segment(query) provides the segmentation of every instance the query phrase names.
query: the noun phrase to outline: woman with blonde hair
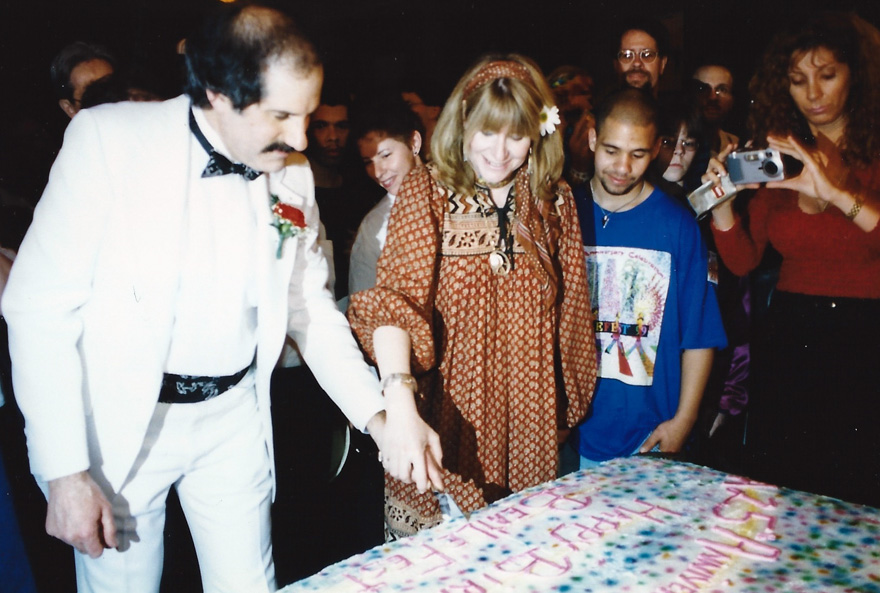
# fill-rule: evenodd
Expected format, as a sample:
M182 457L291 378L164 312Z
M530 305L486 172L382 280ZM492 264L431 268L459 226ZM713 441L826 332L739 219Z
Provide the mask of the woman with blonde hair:
M459 81L442 112L432 139L433 165L416 168L405 180L390 216L387 241L380 260L376 288L353 295L348 315L365 351L378 363L386 400L388 434L395 434L403 426L425 432L425 448L383 461L386 471L386 521L390 537L407 535L440 522L443 514L467 513L519 490L557 477L559 431L573 426L585 415L595 386L596 358L580 234L570 188L561 180L563 155L556 108L540 70L525 57L512 55L480 59ZM431 463L439 464L442 445L442 475L413 476L413 484L404 484L390 476L407 474L412 461L427 455ZM440 444L429 439L421 418L439 434Z

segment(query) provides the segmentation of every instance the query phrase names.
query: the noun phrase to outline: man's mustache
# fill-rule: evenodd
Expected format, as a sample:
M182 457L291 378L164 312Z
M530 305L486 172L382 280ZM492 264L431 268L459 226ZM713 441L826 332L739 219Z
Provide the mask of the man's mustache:
M264 148L263 152L267 152L282 151L289 153L295 152L295 149L284 143L274 143Z

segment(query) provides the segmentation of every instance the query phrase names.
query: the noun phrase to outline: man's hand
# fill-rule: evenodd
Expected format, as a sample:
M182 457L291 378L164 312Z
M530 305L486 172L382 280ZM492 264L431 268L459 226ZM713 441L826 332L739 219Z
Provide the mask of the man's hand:
M640 449L639 453L645 453L650 452L657 444L662 453L677 453L681 451L693 426L693 421L687 421L676 416L669 420L658 425L651 434Z
M412 392L404 386L395 386L385 390L386 404L386 420L381 437L380 450L384 469L393 477L407 483L414 483L421 493L430 489L443 491L442 466L442 453L439 436L419 415L415 405Z
M105 548L116 548L118 544L112 506L102 491L87 472L81 472L50 481L46 527L47 533L71 545L81 552L95 558L100 557Z

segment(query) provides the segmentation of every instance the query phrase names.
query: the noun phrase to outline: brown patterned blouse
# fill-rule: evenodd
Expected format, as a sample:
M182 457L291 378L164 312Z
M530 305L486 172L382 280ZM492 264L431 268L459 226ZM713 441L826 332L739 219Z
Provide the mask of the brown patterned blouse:
M489 260L499 236L498 211L484 190L472 196L456 195L439 183L425 166L408 175L391 213L386 244L378 264L377 287L352 295L348 317L367 355L373 356L372 332L378 327L389 325L408 330L413 345L411 367L420 384L419 413L441 436L447 490L463 512L469 512L510 493L556 478L558 458L557 427L575 425L586 413L595 387L596 357L580 232L570 188L561 181L556 204L547 204L542 218L536 205L528 203L528 174L521 170L515 183L513 269L505 275L491 271ZM386 520L392 535L407 535L440 522L441 514L435 495L423 493L386 475ZM541 242L554 261L557 279L556 304L548 309L546 302L548 274L543 270L535 249L525 250L520 219L529 219L535 244ZM533 231L548 228L539 238Z

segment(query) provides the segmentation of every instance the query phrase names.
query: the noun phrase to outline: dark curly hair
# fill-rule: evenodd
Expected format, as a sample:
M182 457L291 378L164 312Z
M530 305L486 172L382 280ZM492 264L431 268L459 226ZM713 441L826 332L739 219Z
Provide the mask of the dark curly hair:
M425 130L421 120L398 94L389 92L372 96L355 104L352 110L352 119L353 123L351 137L357 140L361 140L371 132L378 132L410 146L413 132L418 132L423 139L425 135Z
M790 134L809 144L815 142L808 123L797 107L790 94L789 71L795 59L812 50L825 48L831 51L837 61L848 65L850 72L850 87L845 107L848 122L841 143L842 156L848 163L866 165L880 156L880 139L877 134L880 129L880 31L853 13L829 13L813 16L807 21L789 28L777 34L764 54L758 69L748 85L753 100L749 116L749 128L756 147L765 146L767 134L782 135Z
M306 75L322 65L315 48L289 17L273 9L246 4L218 11L206 20L196 32L186 39L185 46L187 77L185 89L196 105L203 107L208 105L206 90L222 94L229 98L236 109L242 109L261 100L263 72L272 60L286 60L298 74Z

